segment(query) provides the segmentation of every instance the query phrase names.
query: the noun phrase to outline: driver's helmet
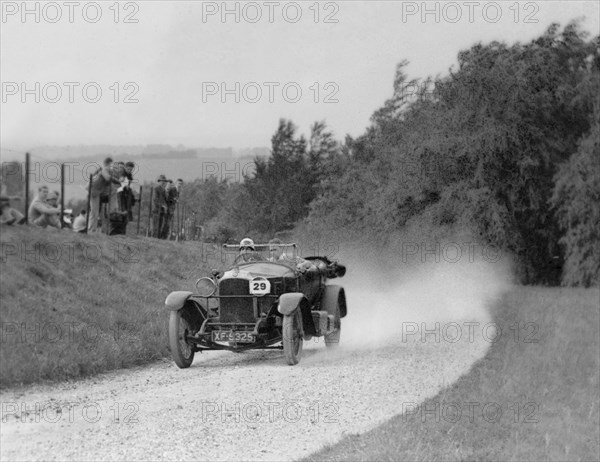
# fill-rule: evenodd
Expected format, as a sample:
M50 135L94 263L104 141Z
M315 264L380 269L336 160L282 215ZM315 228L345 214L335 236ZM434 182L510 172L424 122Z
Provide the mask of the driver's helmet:
M249 238L245 238L240 241L239 249L240 251L245 249L246 248L247 248L254 251L255 250L255 246L253 240Z

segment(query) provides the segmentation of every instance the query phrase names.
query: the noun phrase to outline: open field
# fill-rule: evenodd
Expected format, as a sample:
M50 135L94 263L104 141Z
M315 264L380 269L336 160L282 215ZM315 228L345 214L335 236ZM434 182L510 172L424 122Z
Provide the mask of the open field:
M516 287L496 309L493 315L502 331L486 356L475 364L470 372L432 398L422 403L397 403L398 410L404 412L372 431L362 434L349 435L338 443L308 457L305 461L390 461L403 460L418 461L447 460L600 460L599 425L599 290Z

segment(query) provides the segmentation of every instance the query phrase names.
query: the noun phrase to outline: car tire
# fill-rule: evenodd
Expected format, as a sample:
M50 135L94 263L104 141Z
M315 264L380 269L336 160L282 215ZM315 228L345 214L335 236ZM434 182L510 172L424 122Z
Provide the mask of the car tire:
M298 309L290 315L285 315L283 318L282 331L283 346L284 354L289 365L296 365L300 360L303 345L302 318L300 309Z
M338 302L334 318L334 326L335 330L329 334L325 334L325 344L327 348L333 349L337 348L339 345L341 333L341 324L340 307Z
M189 368L193 361L195 352L192 344L188 343L185 339L189 331L190 325L183 315L183 310L178 310L176 311L171 311L169 322L169 343L172 356L174 361L179 368Z

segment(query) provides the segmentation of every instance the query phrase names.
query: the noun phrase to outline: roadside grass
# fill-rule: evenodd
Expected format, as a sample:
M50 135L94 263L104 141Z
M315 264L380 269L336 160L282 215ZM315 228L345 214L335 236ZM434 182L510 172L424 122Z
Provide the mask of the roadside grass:
M213 267L219 267L218 255L213 255L199 242L177 243L133 236L80 235L69 231L52 231L30 227L3 227L0 237L0 388L34 382L71 379L101 372L146 363L169 355L167 334L168 314L164 306L165 297L173 290L194 290L195 280Z
M494 318L502 330L485 357L476 363L466 375L431 399L417 407L404 402L405 413L362 435L352 434L308 457L304 461L388 461L487 460L510 461L517 460L600 461L599 326L600 294L598 289L515 287L495 309ZM403 403L398 403L398 411L402 411ZM495 336L490 329L490 339Z

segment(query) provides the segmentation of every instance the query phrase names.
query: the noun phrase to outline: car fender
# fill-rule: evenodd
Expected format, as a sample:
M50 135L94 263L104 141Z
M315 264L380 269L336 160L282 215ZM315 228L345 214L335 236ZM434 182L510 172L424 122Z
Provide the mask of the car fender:
M188 291L175 291L170 293L167 297L165 301L165 305L169 311L176 311L182 308L193 293L194 292Z
M301 293L285 293L280 296L278 306L278 312L284 315L291 315L303 302L308 305L308 301L305 296Z
M296 293L285 293L280 296L278 306L277 308L278 312L284 315L292 315L297 309L301 309L302 317L303 330L306 335L316 335L314 323L312 317L310 303L303 293L294 292Z

